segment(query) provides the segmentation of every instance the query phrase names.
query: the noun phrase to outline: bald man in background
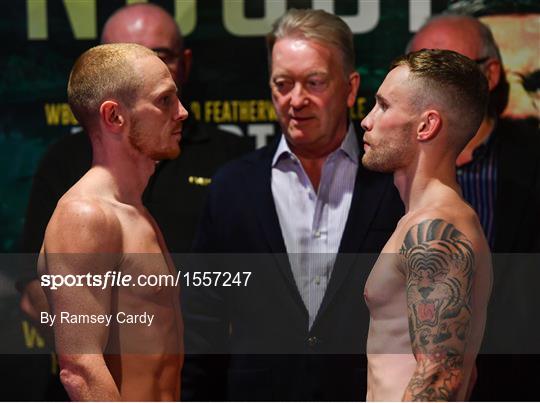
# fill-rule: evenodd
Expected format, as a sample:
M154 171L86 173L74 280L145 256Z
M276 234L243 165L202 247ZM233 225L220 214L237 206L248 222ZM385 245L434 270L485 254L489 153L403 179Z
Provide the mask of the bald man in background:
M177 24L167 12L158 6L150 4L137 4L119 9L106 21L102 33L101 40L102 44L119 43L136 43L153 50L165 62L177 84L185 85L191 69L192 55L191 49L185 48L183 38Z
M163 233L168 249L173 253L189 253L206 191L206 187L217 168L227 161L249 151L252 146L249 141L207 125L187 119L182 140L182 153L178 158L160 163L150 180L143 196L144 203L158 223ZM59 199L91 166L92 156L91 146L86 133L81 132L62 138L50 147L43 158L34 177L22 236L21 251L27 253L39 253L46 226ZM150 4L135 4L118 9L106 22L102 34L102 43L137 43L152 49L165 62L180 92L187 81L191 67L192 51L184 47L182 35L174 19L163 8ZM46 310L44 296L36 280L26 283L21 303L22 311L37 319L38 312Z
M159 163L143 195L143 202L159 225L169 251L173 253L185 253L190 250L200 213L211 177L218 168L226 162L251 150L253 146L250 141L188 118L184 125L181 143L182 152L178 158ZM20 247L21 252L38 253L42 244L46 226L60 197L89 170L92 160L92 148L87 135L78 128L79 132L63 137L49 148L41 161L34 177ZM187 82L191 68L192 51L185 47L181 32L174 19L162 8L153 4L135 4L119 8L104 24L101 41L105 43L131 42L145 46L153 50L167 66L181 96L181 91ZM37 279L27 277L18 285L22 292L21 310L39 323L39 312L48 310L46 299ZM66 396L53 386L50 390L49 399L58 400Z
M540 171L538 134L533 126L505 120L500 117L508 101L508 87L499 50L488 27L473 17L449 14L437 16L428 21L417 33L410 42L407 51L417 51L423 48L453 50L475 61L487 78L490 93L488 108L480 127L475 135L456 159L458 180L463 190L464 198L473 206L480 218L486 237L493 252L506 253L517 253L540 252L540 232L538 228L540 217L539 195L535 191L535 178ZM519 224L519 231L515 230Z
M227 161L245 153L254 147L250 141L220 130L215 127L187 119L181 145L182 152L179 158L159 164L143 196L143 200L162 230L169 250L174 253L184 253L190 250L209 179L217 169ZM65 137L49 148L41 162L34 179L21 243L23 252L38 252L43 238L45 227L60 196L80 178L90 167L92 157L90 144L84 132ZM182 35L174 19L164 9L152 4L136 4L120 8L106 21L102 35L102 43L136 43L154 50L167 66L178 88L184 105L189 104L183 99L181 90L187 82L191 68L192 51L184 46Z
M476 62L488 80L489 92L488 108L480 127L474 137L456 159L458 179L465 199L477 212L492 253L540 253L540 188L537 181L540 176L540 138L537 127L532 122L506 119L501 116L508 102L509 88L498 47L489 28L476 19L467 15L444 14L432 18L423 25L409 43L407 51L415 51L425 48L447 49L463 54ZM532 287L539 282L533 279L535 270L527 270L524 264L516 261L506 266L498 265L495 257L494 262L494 287L488 314L483 350L487 355L480 355L478 361L478 383L471 397L474 400L524 400L527 395L522 386L532 382L539 359L508 354L519 349L526 352L536 345L538 330L531 320L536 314L533 310L539 304L533 302L538 294Z

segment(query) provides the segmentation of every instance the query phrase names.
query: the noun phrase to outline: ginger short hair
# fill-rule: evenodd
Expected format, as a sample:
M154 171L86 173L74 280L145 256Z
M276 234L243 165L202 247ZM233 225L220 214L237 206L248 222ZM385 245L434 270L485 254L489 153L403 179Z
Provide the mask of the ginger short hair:
M433 107L443 109L448 119L448 129L450 142L455 147L455 151L460 152L475 134L479 127L485 115L488 99L488 86L487 79L474 61L456 52L447 50L428 50L425 49L399 57L393 61L390 69L402 66L408 67L412 83L418 91L413 102L417 108Z
M132 106L137 98L138 93L144 81L136 69L135 61L141 57L150 56L155 56L154 52L140 45L134 44L107 44L93 47L82 54L75 63L70 74L67 91L69 104L75 116L81 125L88 131L94 126L99 115L99 110L102 103L107 100L115 100L123 104L128 108Z
M273 29L267 36L267 44L269 65L271 69L272 50L275 44L278 40L286 37L300 37L331 45L338 49L342 55L343 68L346 74L351 73L355 68L355 57L353 41L353 35L348 25L340 18L323 10L301 9L290 9L280 18L273 25Z

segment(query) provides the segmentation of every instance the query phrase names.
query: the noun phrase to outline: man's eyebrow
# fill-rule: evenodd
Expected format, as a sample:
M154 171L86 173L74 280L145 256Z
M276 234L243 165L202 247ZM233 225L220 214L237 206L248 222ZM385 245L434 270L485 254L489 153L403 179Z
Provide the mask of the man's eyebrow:
M329 75L328 71L324 70L313 70L307 73L308 76L312 76L316 75L321 76L327 76Z
M307 77L319 76L326 77L330 75L327 70L311 70L313 71L309 71L304 75ZM271 79L278 78L287 78L291 76L291 74L285 71L279 71L271 75Z
M173 85L165 87L164 87L156 89L154 93L153 91L153 96L158 97L169 94L177 94L178 92L178 90L176 86L171 86Z
M166 87L161 91L164 92L174 92L174 93L178 92L178 89L176 85L171 85Z
M375 96L376 101L380 104L382 103L385 104L389 104L388 100L378 93Z

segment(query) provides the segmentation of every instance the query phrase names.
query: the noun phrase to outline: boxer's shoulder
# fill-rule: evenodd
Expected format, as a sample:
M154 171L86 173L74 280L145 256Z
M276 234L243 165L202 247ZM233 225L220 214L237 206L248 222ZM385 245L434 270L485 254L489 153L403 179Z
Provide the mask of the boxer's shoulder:
M105 200L95 197L67 196L60 200L46 229L44 245L47 252L83 253L100 252L118 252L121 241L121 225L113 206Z

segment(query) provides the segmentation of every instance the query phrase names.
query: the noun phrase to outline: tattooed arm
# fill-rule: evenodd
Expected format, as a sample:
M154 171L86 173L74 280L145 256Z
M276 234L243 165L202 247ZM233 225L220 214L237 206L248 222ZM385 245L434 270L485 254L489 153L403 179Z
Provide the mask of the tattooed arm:
M475 264L474 253L471 242L451 224L441 219L428 219L410 228L406 235L400 252L406 271L406 281L409 329L413 352L417 362L416 369L403 395L404 401L443 401L456 400L457 394L464 379L463 368L471 317L471 308L470 304L472 283Z

